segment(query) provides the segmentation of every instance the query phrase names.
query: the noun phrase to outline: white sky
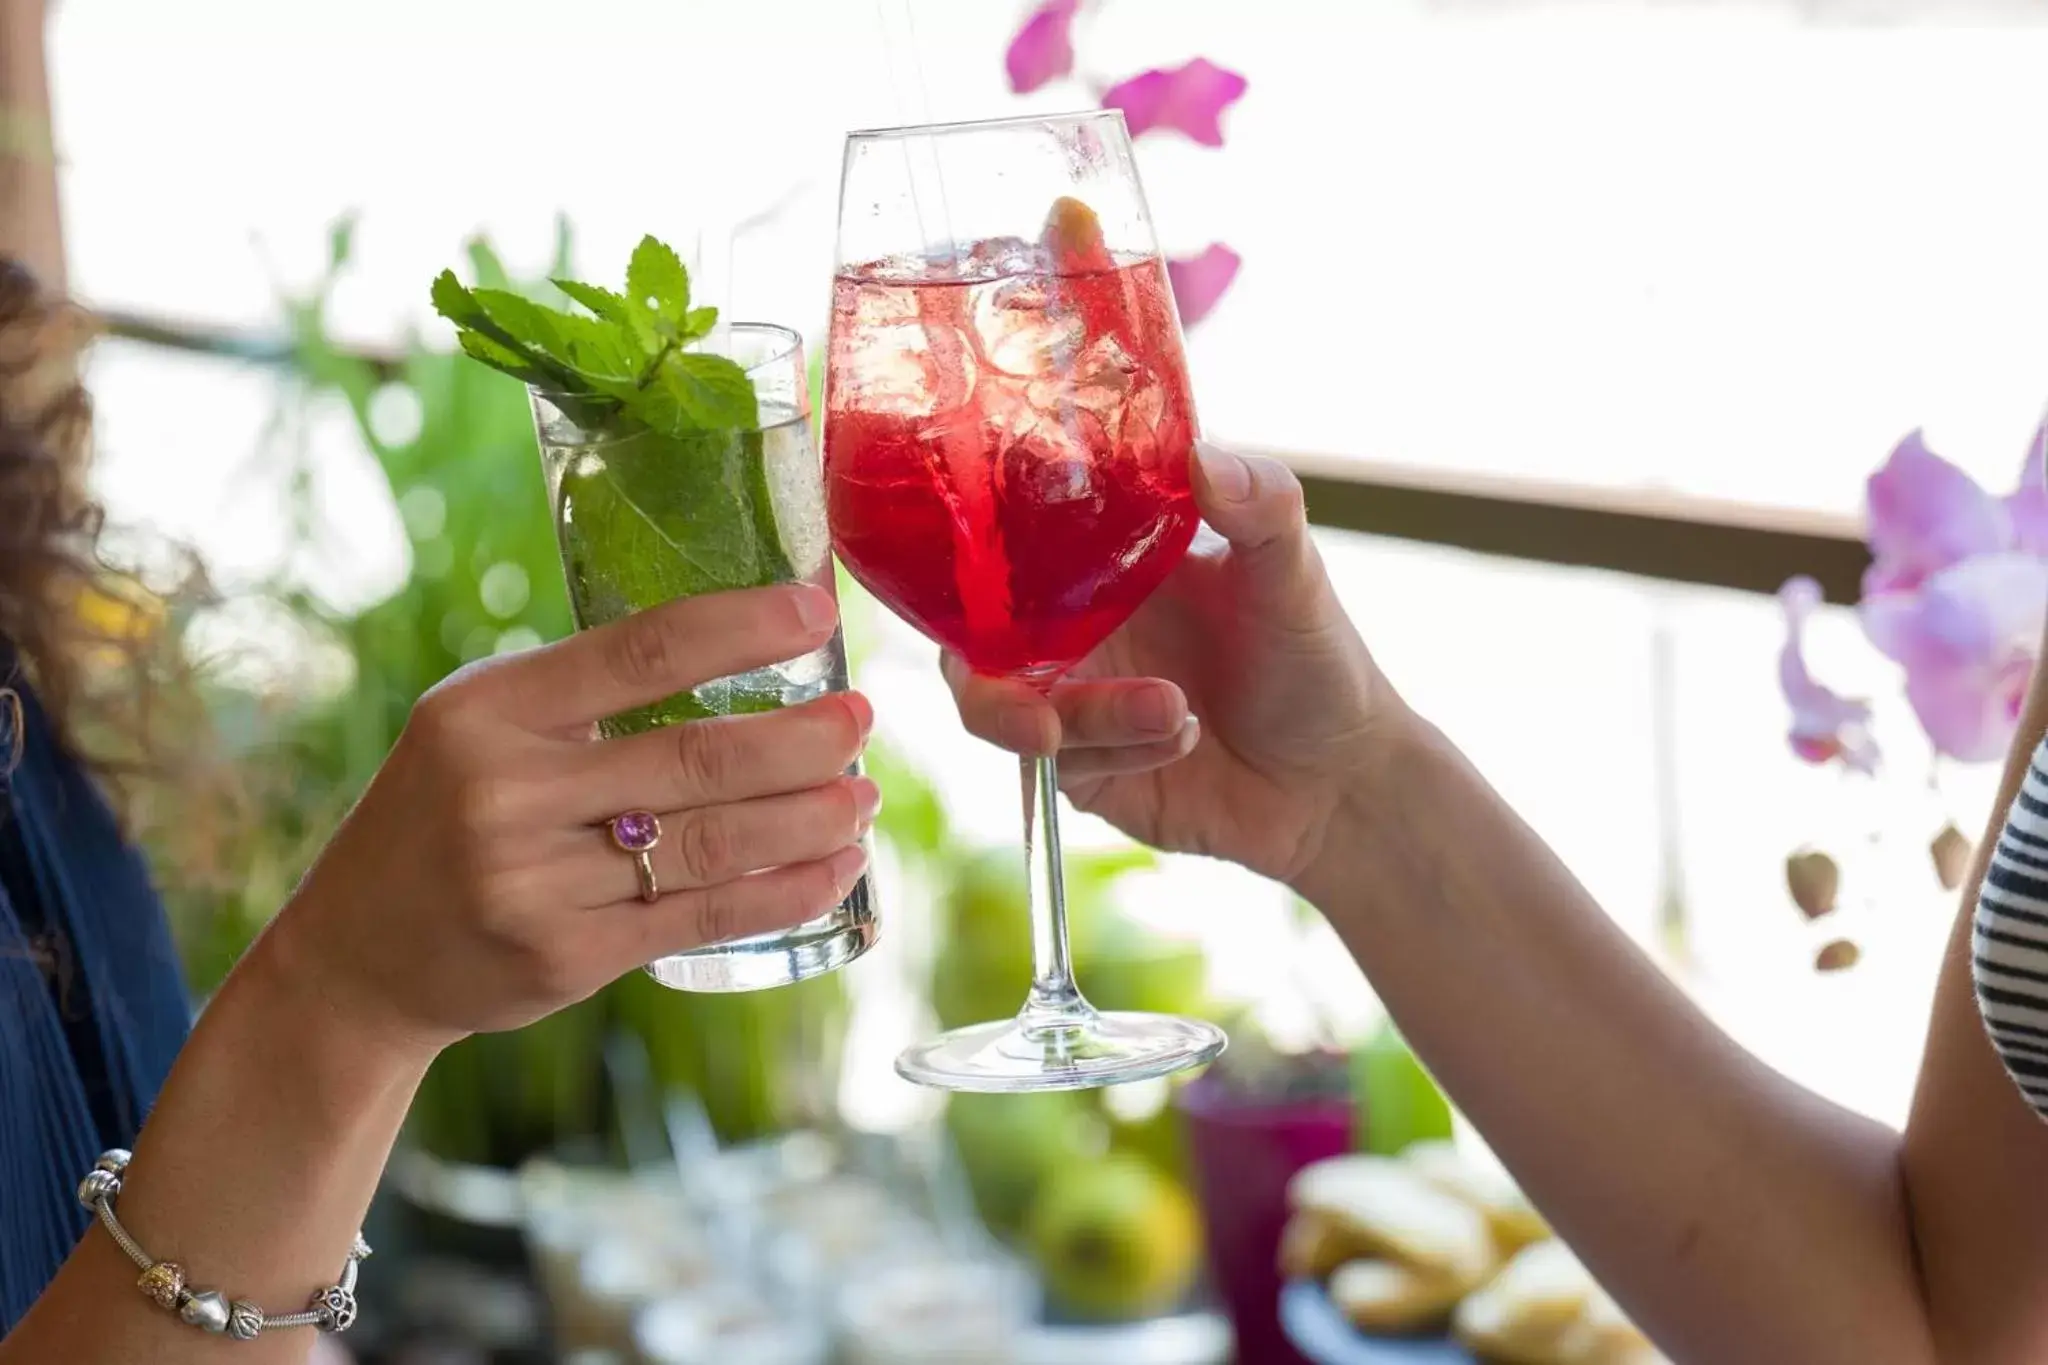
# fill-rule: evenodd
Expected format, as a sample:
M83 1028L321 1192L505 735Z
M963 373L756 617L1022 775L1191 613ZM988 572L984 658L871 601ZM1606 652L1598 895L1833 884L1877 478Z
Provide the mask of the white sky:
M1935 3L1542 6L1380 0L1116 0L1084 41L1084 63L1110 77L1203 53L1251 78L1222 152L1148 138L1139 155L1169 251L1229 241L1247 261L1238 284L1189 348L1206 428L1223 439L1849 510L1892 442L1914 425L1988 483L2007 485L2048 394L2048 128L2039 97L2048 27L1807 28L1802 8L1964 14ZM90 302L262 326L277 287L311 275L335 215L359 209L358 266L338 301L345 328L372 340L424 323L425 282L481 227L516 260L539 264L559 208L581 229L583 268L607 277L642 231L685 242L702 225L793 195L784 217L739 245L736 310L818 331L824 315L841 133L849 126L1071 107L1086 98L1069 87L1019 102L1002 87L1001 49L1019 7L996 0L914 0L923 89L892 90L869 0L359 0L343 6L243 0L63 0L54 24L54 72L74 285ZM1626 924L1648 925L1658 882L1649 744L1651 624L1668 620L1677 640L1684 864L1712 1004L1774 1061L1866 1110L1901 1114L1945 907L1919 854L1939 812L1918 786L1910 723L1890 704L1898 790L1873 814L1785 756L1772 672L1777 626L1768 602L1483 562L1407 546L1331 542L1332 567L1396 681L1459 738ZM272 563L283 534L231 492L267 410L261 380L113 346L100 361L107 490L117 509L197 540L232 573ZM1807 838L1855 844L1882 823L1892 844L1850 862L1850 880L1878 888L1865 971L1823 983L1804 971L1810 941L1781 891L1780 857ZM1246 994L1279 991L1278 898L1257 885L1182 866L1147 903L1221 946L1224 984ZM978 833L1012 837L1011 782L1000 759L914 718L936 689L909 646L867 679L896 738L932 759ZM401 537L362 454L329 430L324 485L361 594L400 571ZM1890 701L1895 683L1840 620L1824 623L1821 665ZM1964 825L1980 822L1989 773L1952 783ZM891 1016L873 1050L915 1022Z

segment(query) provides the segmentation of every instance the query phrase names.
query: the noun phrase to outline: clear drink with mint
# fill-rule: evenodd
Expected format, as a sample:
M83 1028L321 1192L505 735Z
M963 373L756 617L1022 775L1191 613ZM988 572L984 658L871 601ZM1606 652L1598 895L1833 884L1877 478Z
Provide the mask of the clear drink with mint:
M458 325L465 350L526 382L577 628L599 626L681 597L802 581L834 589L820 458L813 439L801 338L786 328L748 322L716 330L713 310L688 308L687 276L672 252L650 238L636 252L623 295L565 280L557 283L589 316L548 309L497 290L465 290L448 275L435 285L435 304ZM877 930L870 880L864 875L842 904L790 930L735 939L658 960L646 970L676 989L727 992L789 984L843 966L871 946ZM602 722L608 736L803 703L848 685L843 641L837 633L827 644L798 659L718 680Z

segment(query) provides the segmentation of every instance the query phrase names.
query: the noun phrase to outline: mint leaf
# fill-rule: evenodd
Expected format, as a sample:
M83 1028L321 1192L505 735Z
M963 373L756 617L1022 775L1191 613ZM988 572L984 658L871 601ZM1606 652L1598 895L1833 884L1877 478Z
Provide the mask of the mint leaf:
M429 295L437 313L460 328L477 329L486 322L485 314L468 289L462 285L452 270L443 270L433 281Z
M713 306L689 310L683 315L680 339L685 343L697 340L709 334L713 330L720 311Z
M553 282L563 295L589 311L589 316L546 306L500 285L505 277L502 265L480 245L472 246L473 265L484 286L466 289L452 271L443 271L434 281L430 296L437 311L457 326L464 353L518 379L585 402L578 409L600 420L622 414L652 431L676 438L690 433L743 431L758 428L759 410L752 384L740 366L726 357L680 349L712 331L719 316L716 308L689 308L689 274L675 251L650 235L633 251L623 294L563 277Z
M689 304L689 283L687 271L675 251L649 234L637 245L629 263L626 279L626 293L633 306L669 322L679 329Z
M566 317L511 291L493 288L480 288L469 292L469 297L482 313L487 326L471 325L480 330L495 330L516 349L537 349L542 353L560 357L556 351L556 319Z
M558 278L551 281L558 290L600 318L616 323L629 322L629 310L623 297L607 289L572 280Z
M459 328L458 338L467 354L526 382L557 390L575 387L567 370L551 362L547 347L537 345L494 318L478 293L496 296L503 291L470 291L462 286L451 271L444 271L434 282L431 295L437 311ZM519 314L517 324L531 331L545 326ZM503 295L522 303L517 296Z
M481 332L465 330L458 333L458 342L467 355L524 382L544 388L552 388L558 383L559 376L532 363L524 353L511 350Z
M630 328L639 345L651 356L660 355L689 339L685 331L689 313L689 281L687 271L673 249L649 235L636 247L628 267L625 300Z
M679 597L786 581L824 561L826 536L807 433L796 423L762 432L755 389L742 367L726 356L683 349L715 329L716 308L690 308L688 272L674 251L650 236L635 249L623 293L555 275L565 306L547 306L509 287L501 263L480 248L471 251L478 288L466 288L451 270L433 281L431 296L436 311L454 323L465 355L548 393L557 406L595 439L566 462L557 491L556 523L579 626L592 626ZM691 717L775 708L780 694L721 684L681 694L606 722L607 732L623 733ZM812 477L808 492L791 484L792 470Z
M786 578L790 570L777 539L762 535L761 489L769 436L748 432L697 432L674 438L647 432L607 444L599 454L573 461L564 472L559 492L565 548L571 553L572 592L585 625L600 624L680 596L767 584Z
M730 358L697 352L675 352L664 361L651 387L692 426L702 429L753 429L759 426L758 404L754 389L744 370Z
M554 330L554 342L549 351L593 388L625 401L638 390L646 376L647 360L624 328L606 321L554 313L549 317Z

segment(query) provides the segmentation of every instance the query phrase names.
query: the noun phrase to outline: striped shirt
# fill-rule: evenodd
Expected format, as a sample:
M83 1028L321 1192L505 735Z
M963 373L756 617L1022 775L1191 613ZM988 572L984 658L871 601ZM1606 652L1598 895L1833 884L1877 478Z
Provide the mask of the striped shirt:
M2036 1112L2048 1119L2048 739L2036 751L1987 868L1975 915L1973 942L1973 976L1977 998L1991 1041L2008 1071Z

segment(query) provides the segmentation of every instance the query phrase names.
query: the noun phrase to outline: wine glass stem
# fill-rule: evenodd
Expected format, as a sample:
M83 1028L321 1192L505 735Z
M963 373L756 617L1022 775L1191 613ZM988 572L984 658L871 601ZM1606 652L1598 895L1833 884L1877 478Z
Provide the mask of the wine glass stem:
M1033 936L1034 983L1019 1020L1027 1028L1084 1026L1093 1013L1075 985L1070 956L1058 821L1058 776L1054 757L1023 758L1020 764L1028 893Z

